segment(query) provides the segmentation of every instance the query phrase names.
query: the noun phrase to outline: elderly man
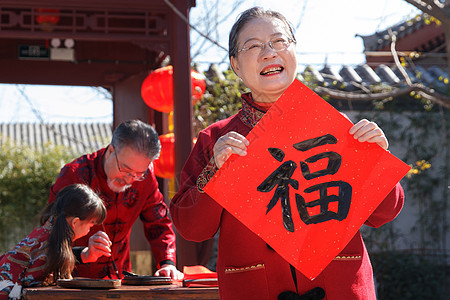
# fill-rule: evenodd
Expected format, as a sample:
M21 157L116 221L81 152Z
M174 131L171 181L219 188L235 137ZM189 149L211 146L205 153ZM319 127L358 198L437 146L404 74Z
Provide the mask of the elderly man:
M107 217L102 227L92 228L87 236L78 240L74 244L74 252L79 262L74 271L74 276L97 278L113 278L115 271L110 257L112 256L119 272L119 276L123 278L123 271L131 271L129 239L132 226L138 217L143 221L145 236L150 244L157 266L156 276L168 276L174 279L181 279L183 274L176 269L175 265L176 257L175 236L165 203L154 174L152 161L158 157L161 147L157 133L152 126L138 120L130 120L122 123L114 130L112 140L108 146L93 153L82 156L67 164L62 168L58 177L50 192L49 202L53 202L58 191L69 184L82 183L89 185L102 198L107 209Z

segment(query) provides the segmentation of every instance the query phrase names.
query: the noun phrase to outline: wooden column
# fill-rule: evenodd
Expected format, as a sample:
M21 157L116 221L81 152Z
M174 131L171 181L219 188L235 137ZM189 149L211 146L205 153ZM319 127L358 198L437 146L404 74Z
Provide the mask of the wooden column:
M174 122L175 144L175 176L176 180L175 187L177 191L179 187L179 177L183 166L190 154L193 144L193 115L191 83L190 73L191 69L190 54L190 43L189 28L188 24L178 16L173 17L174 41L171 48L171 59L174 70L174 85ZM184 265L204 265L208 262L213 242L209 241L198 243L188 241L183 238L177 232L177 266L181 271ZM187 0L177 0L172 2L183 15L188 19L189 13L189 5Z
M154 120L150 120L150 108L146 105L141 96L141 85L147 74L144 71L140 74L136 74L124 80L116 82L113 87L113 130L121 123L127 120L136 119L152 124Z
M190 153L192 148L193 132L192 119L193 113L191 96L192 92L191 89L190 68L190 37L188 24L177 15L174 15L172 19L173 21L173 42L171 46L171 60L174 70L173 74L174 98L174 122L175 144L175 177L178 178L182 168ZM183 15L188 19L189 13L188 1L184 0L171 1ZM175 188L178 189L178 181Z

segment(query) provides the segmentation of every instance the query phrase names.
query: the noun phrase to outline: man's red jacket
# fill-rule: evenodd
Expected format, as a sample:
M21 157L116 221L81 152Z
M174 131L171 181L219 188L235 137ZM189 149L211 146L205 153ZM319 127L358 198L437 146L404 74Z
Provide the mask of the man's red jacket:
M109 189L105 172L102 166L102 158L106 148L93 153L85 155L64 166L50 191L49 203L55 200L56 193L65 186L75 183L83 183L89 185L102 199L107 209L107 216L104 222L105 229L112 243L112 251L120 275L123 270L131 271L131 265L129 256L130 248L129 242L131 229L138 217L142 220L144 227L144 233L151 246L153 256L158 265L165 260L176 262L176 256L175 235L172 228L172 224L162 195L158 188L158 184L151 164L151 171L145 180L135 182L125 192L115 193ZM77 264L73 276L96 278L107 278L108 274L115 275L108 257L100 257L96 263ZM90 236L103 228L99 225L92 227L88 235L75 241L73 246L87 246Z

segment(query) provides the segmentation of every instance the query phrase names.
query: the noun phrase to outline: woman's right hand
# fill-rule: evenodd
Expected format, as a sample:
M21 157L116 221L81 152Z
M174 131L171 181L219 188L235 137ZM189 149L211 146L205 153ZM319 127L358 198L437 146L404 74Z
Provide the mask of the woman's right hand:
M231 131L226 134L220 137L215 144L213 149L215 164L219 169L231 155L231 154L235 154L243 156L247 155L247 148L249 144L248 140L242 135L233 131Z
M111 247L112 243L106 233L102 231L98 231L93 235L89 239L88 246L82 250L81 256L83 263L96 262L101 256L105 256L110 257L111 255Z

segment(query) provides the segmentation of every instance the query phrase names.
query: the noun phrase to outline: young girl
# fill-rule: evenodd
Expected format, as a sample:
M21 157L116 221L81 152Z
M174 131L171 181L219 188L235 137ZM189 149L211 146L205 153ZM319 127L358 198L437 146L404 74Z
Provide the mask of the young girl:
M14 248L0 257L0 299L6 299L10 298L17 299L21 297L21 286L35 286L41 284L55 282L58 278L69 279L75 264L75 257L72 251L72 242L77 239L86 235L93 225L102 223L106 216L106 209L100 197L88 186L81 184L74 184L66 187L57 194L56 200L47 206L42 213L40 222L41 226L36 228Z

